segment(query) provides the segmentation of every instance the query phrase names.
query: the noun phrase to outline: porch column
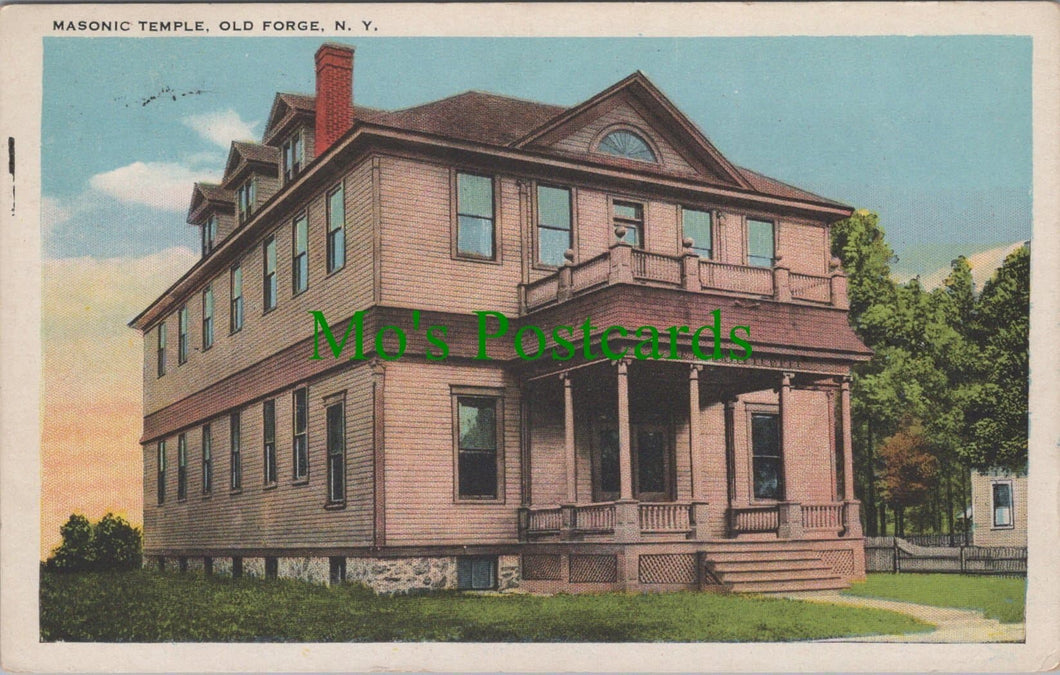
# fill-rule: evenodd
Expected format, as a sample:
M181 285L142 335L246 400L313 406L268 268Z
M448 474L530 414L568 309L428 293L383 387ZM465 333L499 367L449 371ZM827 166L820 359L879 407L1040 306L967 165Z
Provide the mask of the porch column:
M703 468L697 456L696 448L701 436L701 424L699 404L700 392L700 374L703 368L702 364L691 364L689 371L689 395L690 399L689 412L689 451L691 482L690 496L693 501L703 497Z
M854 482L852 448L851 404L850 377L842 377L841 386L841 397L840 401L841 415L844 475L843 498L846 502L854 500Z
M728 507L732 508L737 497L735 438L735 410L738 399L734 398L729 398L724 401L724 413L727 491Z
M781 468L783 491L783 499L788 501L795 492L792 479L795 473L790 465L789 445L793 439L792 414L792 400L791 396L793 373L786 372L782 374L779 395L779 412Z
M567 372L560 375L564 390L564 422L565 434L564 438L567 497L567 504L575 504L577 500L576 469L576 462L574 428L574 409L571 374Z
M628 388L628 360L622 359L617 362L617 406L620 482L620 501L629 501L633 500L630 422Z

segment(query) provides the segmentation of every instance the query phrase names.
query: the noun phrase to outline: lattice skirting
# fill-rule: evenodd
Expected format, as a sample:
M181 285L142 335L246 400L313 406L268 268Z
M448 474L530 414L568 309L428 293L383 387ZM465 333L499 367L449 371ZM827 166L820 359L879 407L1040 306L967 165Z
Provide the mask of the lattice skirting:
M696 554L660 554L658 555L639 555L639 582L644 583L673 584L692 584L697 582L696 567Z
M570 561L569 582L574 583L585 582L608 583L617 581L617 558L613 555L570 555Z
M522 556L522 578L528 580L562 580L562 561L560 555L538 554L528 554Z
M830 565L835 573L844 578L852 577L854 573L854 556L852 550L829 550L820 552L822 560Z

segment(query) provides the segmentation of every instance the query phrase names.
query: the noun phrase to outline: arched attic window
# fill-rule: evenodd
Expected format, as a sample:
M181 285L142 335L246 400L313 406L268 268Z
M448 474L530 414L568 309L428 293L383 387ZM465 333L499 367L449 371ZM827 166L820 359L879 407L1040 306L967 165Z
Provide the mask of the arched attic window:
M657 163L658 159L651 147L645 139L630 129L617 129L606 134L600 141L596 148L597 152L634 160Z

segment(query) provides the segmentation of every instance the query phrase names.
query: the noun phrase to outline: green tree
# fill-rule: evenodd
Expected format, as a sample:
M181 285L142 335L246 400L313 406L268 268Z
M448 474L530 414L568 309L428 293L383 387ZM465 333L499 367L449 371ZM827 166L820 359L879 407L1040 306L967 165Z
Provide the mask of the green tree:
M92 547L92 554L95 569L135 569L141 565L142 541L141 532L122 518L108 512L93 528Z
M91 542L92 536L92 527L87 518L80 514L72 514L66 523L59 528L62 538L60 545L53 550L52 555L47 561L47 567L61 571L83 571L89 569L93 563Z
M881 444L879 455L882 461L880 492L884 499L895 511L896 535L901 536L905 534L905 509L923 504L929 497L935 487L938 475L938 459L933 455L922 425L916 420L904 420L900 429Z

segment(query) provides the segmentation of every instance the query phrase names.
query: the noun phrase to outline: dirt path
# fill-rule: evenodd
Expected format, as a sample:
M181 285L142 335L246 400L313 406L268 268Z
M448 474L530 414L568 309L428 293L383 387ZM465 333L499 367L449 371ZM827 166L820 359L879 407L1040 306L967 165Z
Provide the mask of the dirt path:
M793 593L784 596L798 600L887 610L905 614L935 625L936 629L930 632L900 635L869 636L824 640L828 642L908 642L955 643L1022 642L1025 638L1025 627L1024 623L1004 624L994 619L985 618L982 612L975 610L939 607L882 599L843 595L836 591Z

